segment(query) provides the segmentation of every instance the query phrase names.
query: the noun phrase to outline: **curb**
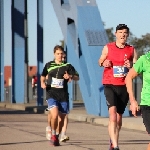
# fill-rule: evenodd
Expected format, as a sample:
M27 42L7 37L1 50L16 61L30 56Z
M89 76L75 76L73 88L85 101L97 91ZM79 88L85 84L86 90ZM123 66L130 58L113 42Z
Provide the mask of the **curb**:
M45 112L46 106L26 106L23 104L18 104L4 103L0 103L0 107L11 109L17 110L26 111L30 113L40 113L41 114Z
M77 114L79 115L75 114L71 114L71 112L68 116L69 119L77 121L85 122L95 125L99 125L108 126L108 124L109 118L104 118L87 115ZM137 123L136 120L135 121L134 123L134 121L135 118L123 118L122 128L126 129L139 131L143 131L145 132L146 130L144 125L142 121L142 118L140 118L140 122ZM132 122L128 121L128 119L131 120L129 119L133 119L133 120Z
M92 115L80 114L70 113L68 116L69 119L81 122L84 122L89 123L95 125L99 125L108 126L108 124L109 118L104 118ZM18 110L26 111L30 113L44 114L48 114L48 112L44 110L48 107L46 106L26 106L23 104L16 104L4 103L0 103L0 107L11 109ZM123 128L133 130L141 131L145 131L146 130L144 125L143 122L142 117L138 118L138 121L136 118L132 117L123 117L122 129Z

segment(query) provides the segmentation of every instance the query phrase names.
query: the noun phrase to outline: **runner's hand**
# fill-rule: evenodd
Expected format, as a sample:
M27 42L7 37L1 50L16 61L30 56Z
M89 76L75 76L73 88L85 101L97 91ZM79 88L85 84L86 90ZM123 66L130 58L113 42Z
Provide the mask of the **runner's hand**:
M70 79L71 77L67 72L66 70L65 73L63 77L65 78L63 79Z
M45 89L46 87L45 81L44 84L42 81L41 86L41 88Z
M103 63L102 66L105 67L111 67L112 65L110 60L106 59Z
M125 59L124 65L125 67L130 68L132 67L131 62L127 59L126 61Z
M130 110L131 110L134 117L137 117L136 113L138 113L136 112L140 110L139 109L137 101L136 102L135 100L131 102L130 106Z

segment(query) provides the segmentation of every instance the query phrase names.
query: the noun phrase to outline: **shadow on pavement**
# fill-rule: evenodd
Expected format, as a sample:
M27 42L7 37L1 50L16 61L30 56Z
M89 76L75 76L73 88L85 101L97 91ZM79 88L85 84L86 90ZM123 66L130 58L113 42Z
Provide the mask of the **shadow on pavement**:
M8 109L10 110L0 110L0 114L3 114L1 115L6 114L28 114L30 112L18 110L14 110Z
M27 142L23 142L11 143L1 143L0 145L10 145L19 144L30 143L43 142L48 141L46 140L40 140L38 141L33 141Z

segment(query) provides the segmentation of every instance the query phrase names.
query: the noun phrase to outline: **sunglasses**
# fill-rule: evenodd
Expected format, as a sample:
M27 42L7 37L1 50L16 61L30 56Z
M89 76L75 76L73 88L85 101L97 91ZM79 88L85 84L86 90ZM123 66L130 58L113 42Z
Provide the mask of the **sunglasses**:
M118 27L127 27L127 25L123 24L119 24Z

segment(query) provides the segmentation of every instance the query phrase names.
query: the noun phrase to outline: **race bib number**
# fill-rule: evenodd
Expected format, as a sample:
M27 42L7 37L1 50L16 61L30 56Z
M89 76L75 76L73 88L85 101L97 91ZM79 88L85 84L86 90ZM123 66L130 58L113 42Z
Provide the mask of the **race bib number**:
M65 79L59 79L52 77L51 87L58 88L63 88L64 80Z
M121 66L113 66L113 73L114 77L122 77L126 76L129 70L127 67Z

